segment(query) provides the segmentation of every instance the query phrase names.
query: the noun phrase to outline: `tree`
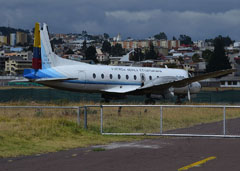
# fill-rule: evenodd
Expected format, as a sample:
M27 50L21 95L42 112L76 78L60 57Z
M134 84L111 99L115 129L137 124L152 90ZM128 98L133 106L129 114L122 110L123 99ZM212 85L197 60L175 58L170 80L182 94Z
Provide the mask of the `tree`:
M228 57L226 55L224 47L224 39L221 37L216 37L214 41L214 51L212 57L210 58L206 68L206 71L209 72L217 71L219 70L230 69L231 67Z
M172 40L177 40L175 36L173 36Z
M157 54L154 49L154 47L152 43L153 42L150 42L150 46L149 51L146 52L146 55L145 59L157 59Z
M68 49L65 53L66 54L74 54L73 50L72 49Z
M179 56L178 61L181 63L179 64L184 64L184 60L183 57Z
M121 44L117 43L117 44L114 45L116 46L112 46L111 49L111 55L114 56L122 56L124 53L124 49L123 49Z
M86 57L86 60L93 60L96 64L98 62L96 58L96 52L97 54L96 49L94 46L89 46L86 51L85 53Z
M63 44L63 42L64 44L63 39L60 38L58 39L55 38L51 40L50 43L56 45Z
M206 39L205 42L211 45L214 44L215 39L217 38L221 38L223 41L225 47L228 46L229 46L234 43L234 39L233 41L229 36L225 37L224 37L220 35L214 39Z
M105 40L102 45L102 50L101 48L102 52L106 52L109 53L111 52L111 46L110 42L109 42L106 40Z
M130 56L130 60L135 61L140 61L144 60L144 54L143 54L141 49L140 48L136 48L135 50L134 48L134 53L131 53Z
M226 37L222 37L220 34L218 37L218 38L222 38L223 40L224 45L225 47L229 46L235 42L228 36Z
M85 39L84 41L81 48L84 53L85 53L87 49L87 44Z
M154 38L159 40L163 40L161 39L166 40L167 40L167 36L164 32L160 32L159 34L154 35Z
M180 35L179 38L181 44L188 45L192 45L193 43L191 37L186 35Z
M208 50L203 51L202 54L202 58L207 62L209 62L210 58L212 57L213 53L212 51L207 49Z
M109 39L110 36L108 35L110 34L104 33L103 36L105 39Z
M192 61L195 62L200 62L201 60L200 59L200 55L196 53L192 56Z

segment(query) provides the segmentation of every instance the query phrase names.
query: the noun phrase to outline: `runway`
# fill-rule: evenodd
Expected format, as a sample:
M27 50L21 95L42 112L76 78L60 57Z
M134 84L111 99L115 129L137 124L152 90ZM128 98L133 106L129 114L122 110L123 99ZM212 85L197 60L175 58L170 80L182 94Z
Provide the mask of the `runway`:
M141 140L143 141L113 143L108 145L98 146L94 146L87 148L80 148L57 152L56 153L40 154L32 156L25 156L21 157L0 159L0 171L77 171L81 170L86 171L131 171L135 170L140 171L165 171L200 170L209 171L216 170L220 171L231 170L240 170L239 157L240 159L240 139L227 138L173 138L161 137L163 138ZM220 122L215 122L217 123L205 124L191 127L192 133L198 133L203 127L205 132L211 128L212 133L217 133L220 127ZM231 133L238 134L240 129L237 129L240 121L239 119L228 120L231 126L228 130ZM188 130L189 128L179 129L179 133Z
M61 170L63 171L67 170L76 171L83 170L88 171L92 170L105 171L115 170L120 171L131 171L135 170L142 171L158 171L160 170L165 171L178 170L185 166L187 166L198 161L214 156L217 158L196 167L191 168L191 170L202 170L206 171L219 170L239 170L240 146L239 148L240 139L217 139L195 138L158 138L160 139L149 140L145 140L137 142L125 143L115 143L105 146L101 146L95 147L74 149L53 153L32 156L12 158L0 159L0 171L57 171ZM99 150L93 150L95 149L101 149Z

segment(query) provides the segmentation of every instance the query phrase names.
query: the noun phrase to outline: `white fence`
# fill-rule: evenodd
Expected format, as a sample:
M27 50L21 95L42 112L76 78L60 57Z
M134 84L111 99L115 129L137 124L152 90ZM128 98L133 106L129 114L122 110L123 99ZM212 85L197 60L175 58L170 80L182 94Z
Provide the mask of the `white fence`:
M74 111L72 116L76 115L76 122L80 127L80 118L83 118L83 126L85 129L94 124L94 128L99 128L102 135L137 135L160 136L174 136L197 137L213 137L240 138L240 106L210 105L88 105L84 106L0 106L1 113L4 113L4 110L13 109L32 109L36 110L49 109L67 110L69 109ZM80 117L81 114L84 115Z
M240 138L240 120L237 119L240 118L240 106L233 106L211 105L102 105L100 106L85 106L85 109L93 107L100 107L100 131L102 135L138 135L161 136L174 136L195 137L217 137ZM103 129L109 125L103 123L108 118L104 117L104 110L110 107L112 112L113 108L118 108L118 116L123 108L131 109L129 108L135 108L135 109L130 111L136 111L136 107L137 108L148 108L152 109L153 108L157 108L158 112L155 111L155 115L159 115L159 131L151 132L108 132ZM194 112L197 109L204 109L208 114L205 116L211 118L212 116L210 115L215 115L216 119L211 122L211 119L206 124L201 122L194 125L190 123L191 127L187 127L164 130L164 122L169 122L169 118L167 121L164 119L168 114L164 114L164 109L172 109L174 108L179 111L178 115L181 115L181 109L185 108L186 109L190 109ZM202 131L206 133L199 133L200 128L209 129ZM128 117L132 114L128 112ZM214 127L215 130L212 131L210 130ZM195 128L197 131L193 131ZM229 116L227 115L229 111ZM225 111L230 110L227 112ZM201 115L203 114L198 114ZM106 116L109 117L111 116ZM148 116L151 117L153 116Z

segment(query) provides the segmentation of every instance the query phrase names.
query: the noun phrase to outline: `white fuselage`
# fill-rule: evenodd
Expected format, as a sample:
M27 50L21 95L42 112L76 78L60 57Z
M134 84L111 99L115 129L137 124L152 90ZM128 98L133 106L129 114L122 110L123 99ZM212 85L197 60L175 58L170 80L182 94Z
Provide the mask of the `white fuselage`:
M75 80L59 81L55 81L44 83L43 84L51 87L81 92L100 92L111 89L117 88L123 90L123 92L119 91L118 93L124 93L124 90L146 85L152 83L156 79L161 80L160 84L166 83L170 81L179 80L186 78L188 78L188 72L184 70L180 69L157 68L141 67L114 66L98 65L82 64L80 65L71 65L59 66L51 68L51 69L56 71L62 75L66 77L72 78L76 78ZM174 92L179 94L183 93L187 93L188 89L186 86L181 88L176 88ZM193 82L191 86L191 93L195 93L199 87L198 83L197 85L193 86ZM161 94L162 92L155 91L157 92L152 92L152 94Z

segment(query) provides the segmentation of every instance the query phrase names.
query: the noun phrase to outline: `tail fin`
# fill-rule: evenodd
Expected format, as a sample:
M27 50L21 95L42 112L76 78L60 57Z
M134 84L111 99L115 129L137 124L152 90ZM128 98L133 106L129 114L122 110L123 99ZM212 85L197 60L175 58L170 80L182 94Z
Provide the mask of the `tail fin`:
M48 29L46 24L44 22L43 27L40 32L41 38L41 50L42 64L42 68L45 69L50 68L54 66L55 66L55 62L54 57L55 59L54 55L55 55L52 51L51 45L50 42Z
M38 70L36 69L40 69L42 68L41 61L41 47L40 32L40 24L38 23L35 24L34 39L33 53L32 64L32 68Z
M81 64L81 62L78 62L70 60L64 59L55 54L52 50L52 48L50 42L48 29L47 24L44 23L42 29L40 30L41 42L41 51L42 65L42 69L45 69L58 66L67 65L72 65Z

